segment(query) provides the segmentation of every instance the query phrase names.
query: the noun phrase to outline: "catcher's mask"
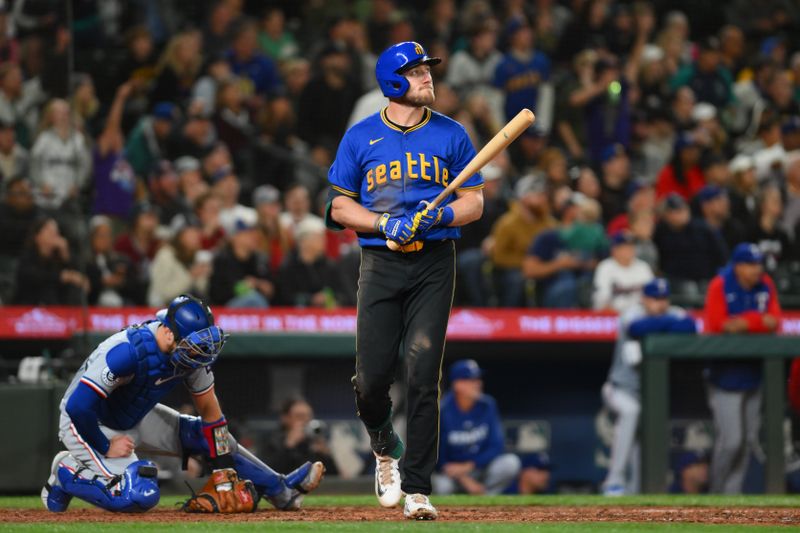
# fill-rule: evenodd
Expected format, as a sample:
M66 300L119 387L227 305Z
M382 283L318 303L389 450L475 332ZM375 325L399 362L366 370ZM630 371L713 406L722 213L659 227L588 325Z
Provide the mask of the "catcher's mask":
M163 324L172 331L177 345L171 356L170 360L174 365L189 369L194 369L210 365L215 361L228 337L221 328L214 324L214 318L210 308L198 299L187 295L176 296L167 309L160 310L156 315Z

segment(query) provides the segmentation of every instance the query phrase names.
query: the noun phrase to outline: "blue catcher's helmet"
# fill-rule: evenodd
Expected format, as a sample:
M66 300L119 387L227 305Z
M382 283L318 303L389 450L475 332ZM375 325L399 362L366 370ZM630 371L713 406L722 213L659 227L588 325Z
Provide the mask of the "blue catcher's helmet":
M156 315L157 319L173 332L177 346L171 357L173 364L192 369L210 365L215 361L228 337L219 327L214 324L214 318L210 308L198 299L187 295L181 295L172 300L168 308L158 311Z
M440 58L427 56L425 49L418 43L411 41L394 44L382 52L377 61L375 72L376 78L385 97L396 98L403 96L409 87L409 82L401 73L406 70L421 64L435 65L441 62Z

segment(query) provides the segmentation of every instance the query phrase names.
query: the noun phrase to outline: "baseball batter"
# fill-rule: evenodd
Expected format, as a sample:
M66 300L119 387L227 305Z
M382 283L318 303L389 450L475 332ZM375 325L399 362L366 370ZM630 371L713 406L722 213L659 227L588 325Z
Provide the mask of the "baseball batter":
M376 79L390 102L386 108L351 127L343 137L329 174L332 196L328 213L329 226L350 228L358 232L362 253L358 293L356 373L353 379L358 414L368 431L376 458L375 490L381 505L394 508L405 492L404 516L416 519L435 519L438 511L430 504L431 476L437 462L440 377L445 337L454 289L454 240L460 237L459 227L479 218L483 209L482 177L477 173L436 209L428 210L426 202L434 199L476 154L462 125L429 109L435 98L430 68L441 60L427 55L421 44L406 41L390 47L381 54L376 65ZM389 391L402 353L407 369L407 447L392 429ZM400 253L387 249L387 238L401 245ZM402 483L398 463L403 456L405 461Z
M214 471L202 491L186 502L184 509L191 512L242 512L254 510L259 498L264 497L281 510L298 509L304 494L317 487L324 473L323 463L307 463L285 476L275 472L242 446L228 433L227 424L214 391L214 376L211 368L226 340L224 332L216 325L210 308L193 297L180 296L156 315L157 319L124 329L101 343L84 362L66 392L61 404L59 437L66 449L54 457L50 476L42 491L42 500L47 509L54 512L64 512L74 496L104 509L119 512L142 512L154 507L159 501L156 464L136 457L138 452L177 456L204 455L209 461ZM199 417L183 415L157 402L182 381L191 393Z

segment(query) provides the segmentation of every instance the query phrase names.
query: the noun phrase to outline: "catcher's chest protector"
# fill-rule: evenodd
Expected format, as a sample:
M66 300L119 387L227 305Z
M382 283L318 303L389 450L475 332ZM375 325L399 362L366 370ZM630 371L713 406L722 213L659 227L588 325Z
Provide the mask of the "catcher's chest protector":
M101 404L101 421L111 428L123 430L134 426L167 394L182 380L184 373L176 373L175 367L159 350L153 333L145 326L135 326L127 329L127 335L136 357L136 371L131 381L125 385L118 388Z

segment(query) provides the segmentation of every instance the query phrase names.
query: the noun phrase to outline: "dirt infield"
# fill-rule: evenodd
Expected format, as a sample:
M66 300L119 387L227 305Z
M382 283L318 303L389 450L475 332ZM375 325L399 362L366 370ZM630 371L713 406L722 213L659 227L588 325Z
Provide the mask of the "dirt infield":
M559 506L468 506L452 507L444 506L439 508L441 521L520 522L628 522L781 525L800 525L800 509L777 507L646 507L624 506L583 507ZM4 509L0 521L8 523L63 522L75 523L152 522L229 521L250 522L275 521L403 521L401 509L383 509L375 507L327 507L314 507L290 513L264 509L251 514L231 515L191 515L175 510L160 508L144 514L126 515L115 514L95 509L78 509L59 514L50 513L44 510L20 509Z

